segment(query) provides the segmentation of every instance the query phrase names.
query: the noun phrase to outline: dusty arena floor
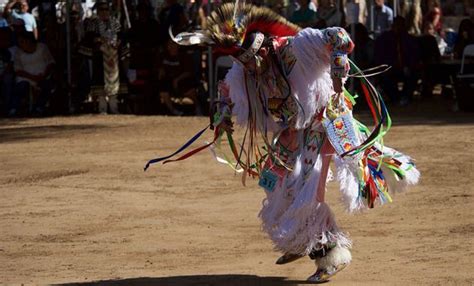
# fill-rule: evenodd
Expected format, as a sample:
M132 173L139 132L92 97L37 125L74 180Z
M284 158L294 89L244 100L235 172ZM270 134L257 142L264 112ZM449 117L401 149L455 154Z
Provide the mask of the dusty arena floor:
M252 179L243 187L238 176L225 166L216 163L206 151L181 163L156 166L143 173L144 163L150 158L172 152L207 123L207 118L176 117L97 116L96 115L37 119L0 119L0 284L45 284L174 285L292 285L305 284L304 280L314 271L314 264L307 258L282 266L273 264L279 255L261 231L257 216L264 194ZM423 177L420 185L403 194L394 196L395 202L356 216L345 214L340 203L336 183L330 183L328 197L341 225L354 239L353 263L331 281L332 285L472 285L474 281L474 150L474 115L461 113L423 114L413 113L405 116L395 115L394 127L386 138L386 143L416 158ZM213 137L210 131L200 143Z

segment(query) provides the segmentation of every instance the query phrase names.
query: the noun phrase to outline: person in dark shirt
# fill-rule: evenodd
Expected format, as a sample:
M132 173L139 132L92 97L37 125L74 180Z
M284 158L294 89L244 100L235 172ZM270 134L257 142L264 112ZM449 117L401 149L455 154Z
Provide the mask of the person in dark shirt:
M382 74L380 82L384 91L388 96L392 103L398 103L401 105L407 105L411 100L417 82L416 73L420 63L420 56L418 43L415 37L408 34L405 23L404 17L396 17L391 30L384 33L377 38L375 42L375 61L376 65L386 64L392 67L388 72ZM403 89L399 92L398 87L398 83L403 83Z
M313 9L312 11L309 6L310 0L298 0L299 6L300 4L300 9L294 11L292 15L289 20L294 23L300 26L301 27L311 27L315 25L316 21L316 13Z
M422 87L422 97L427 98L432 96L433 87L435 78L437 76L437 72L435 66L440 63L441 56L436 37L434 36L436 32L433 23L426 23L424 29L424 34L418 38L420 49L420 51L424 51L420 55L421 62L422 68L421 67Z
M461 22L458 29L458 34L457 39L454 46L454 56L459 59L462 58L463 53L465 46L469 45L470 44L474 44L474 23L469 19L465 19L461 21Z
M131 52L132 56L131 63L134 69L147 69L151 68L153 55L158 51L159 39L155 36L159 31L159 24L152 16L151 6L142 3L137 6L138 18L132 23L132 27L128 34L131 44Z

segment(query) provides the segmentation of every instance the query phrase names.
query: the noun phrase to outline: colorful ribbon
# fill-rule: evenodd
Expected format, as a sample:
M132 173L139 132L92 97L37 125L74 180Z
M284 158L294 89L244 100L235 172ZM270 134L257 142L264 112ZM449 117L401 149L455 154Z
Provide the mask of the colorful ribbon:
M144 168L144 172L148 169L150 165L169 159L185 150L186 149L200 137L210 126L209 124L208 126L203 129L196 134L175 152L171 154L166 156L153 159L148 161L145 167ZM182 158L180 158L176 160L170 160L163 162L165 163L180 160ZM199 151L193 153L193 154L199 152L200 150L197 150ZM186 157L186 158L192 155L192 154ZM200 149L202 150L203 149L205 148Z

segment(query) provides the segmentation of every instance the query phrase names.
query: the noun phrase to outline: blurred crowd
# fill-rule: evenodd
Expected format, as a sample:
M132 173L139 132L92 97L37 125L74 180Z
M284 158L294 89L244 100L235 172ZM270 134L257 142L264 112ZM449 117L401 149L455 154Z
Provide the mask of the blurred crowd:
M190 29L206 28L206 14L221 2L210 3L206 0L188 0L184 2L165 0L161 3L148 0L97 0L93 2L73 0L69 8L64 1L42 1L8 0L0 17L0 107L2 116L40 116L53 114L94 113L166 114L173 115L193 114L200 115L208 112L210 84L208 78L207 49L196 47L180 47L170 40L169 29L175 34ZM331 26L345 26L357 45L352 58L363 69L384 64L392 66L391 70L373 79L391 104L409 105L414 93L429 98L433 93L434 85L446 79L446 71L454 73L465 46L474 43L474 25L469 16L472 0L459 1L449 0L441 5L438 0L403 0L387 3L382 0L302 0L252 1L256 5L265 5L302 27L324 28ZM443 12L457 15L454 28L446 24ZM357 82L352 82L351 89L358 90Z

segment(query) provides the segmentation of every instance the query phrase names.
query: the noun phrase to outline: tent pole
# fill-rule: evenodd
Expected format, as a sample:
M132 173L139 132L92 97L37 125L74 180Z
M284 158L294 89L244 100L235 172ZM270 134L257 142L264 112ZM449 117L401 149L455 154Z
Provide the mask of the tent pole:
M66 0L66 49L67 71L67 87L68 105L68 109L70 113L73 112L72 99L72 80L71 47L71 21L70 17L71 11L71 1L73 0Z
M210 103L209 109L210 111L210 117L212 121L212 108L214 104L215 97L214 86L213 66L212 49L211 47L208 47L208 88ZM211 9L212 1L208 0L207 9L207 14L210 15L211 13Z

